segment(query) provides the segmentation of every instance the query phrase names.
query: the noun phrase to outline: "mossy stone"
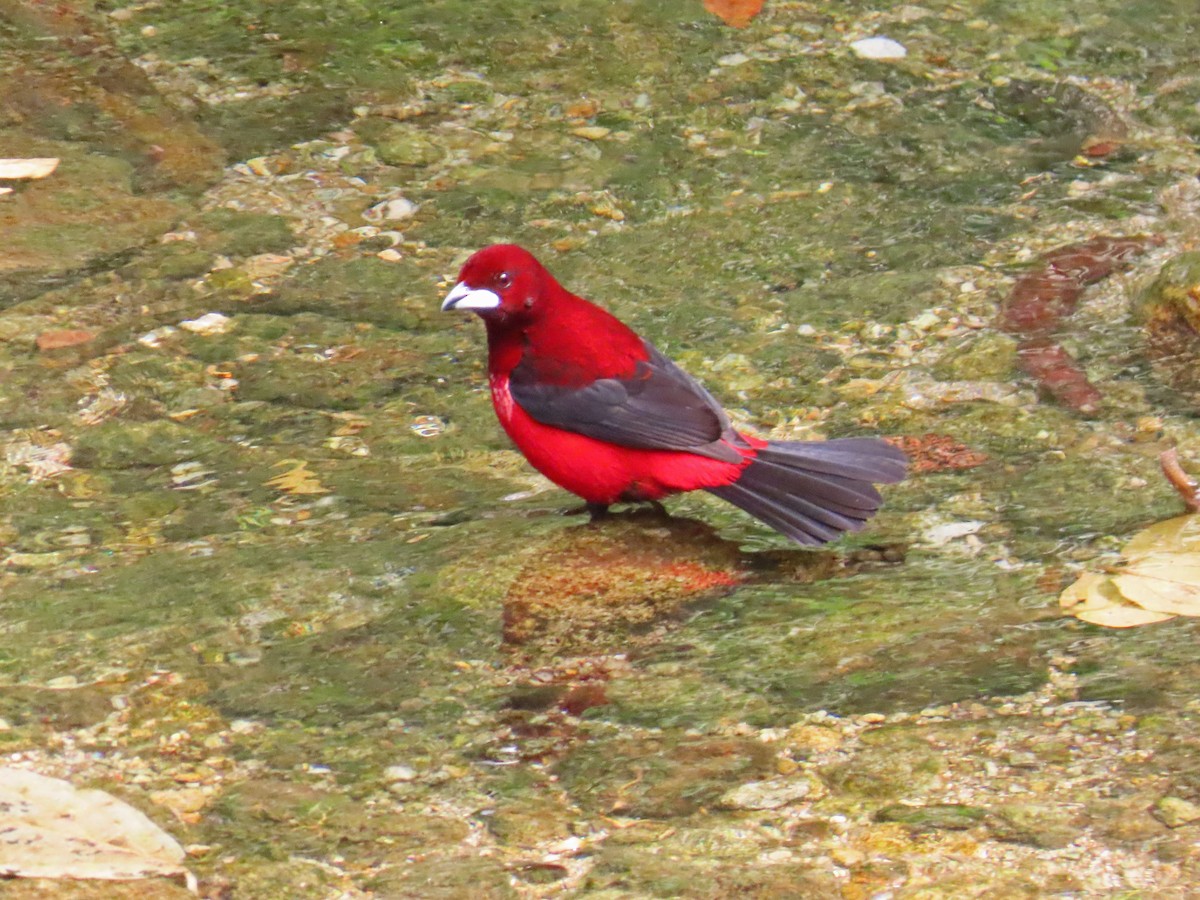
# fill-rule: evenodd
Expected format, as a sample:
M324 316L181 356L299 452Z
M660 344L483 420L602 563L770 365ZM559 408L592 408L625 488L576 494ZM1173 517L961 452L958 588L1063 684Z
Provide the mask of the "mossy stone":
M196 230L202 230L201 243L205 248L230 256L248 256L272 252L282 252L297 242L287 219L279 215L241 211L223 208L217 208L204 213L195 220Z
M421 167L428 166L441 158L442 152L436 144L414 126L405 124L396 124L386 128L375 141L375 149L379 159L387 165L398 166Z
M1143 321L1152 321L1164 307L1182 317L1196 334L1200 334L1200 251L1192 251L1179 254L1164 264L1155 280L1139 299L1137 309Z
M988 823L990 831L999 840L1027 845L1041 849L1059 849L1068 845L1078 837L1081 829L1072 823L1070 814L1063 812L1060 808L1037 804L1013 804L995 810Z
M966 830L982 822L987 814L986 810L976 807L953 804L933 804L919 807L896 805L884 807L875 814L875 820L882 822L897 822L911 827L917 830Z
M1017 364L1017 341L1009 335L993 332L985 332L954 348L939 360L932 370L936 378L949 381L972 380L1010 381Z
M265 297L257 308L264 312L284 314L311 312L345 321L363 322L410 331L428 331L446 327L447 321L439 315L438 295L428 273L405 261L390 264L374 257L346 260L330 258L302 268L272 295Z
M207 271L211 267L214 257L212 252L199 249L196 245L186 242L173 242L173 243L153 245L133 263L129 271L132 276L149 280L156 279L177 280L199 276Z

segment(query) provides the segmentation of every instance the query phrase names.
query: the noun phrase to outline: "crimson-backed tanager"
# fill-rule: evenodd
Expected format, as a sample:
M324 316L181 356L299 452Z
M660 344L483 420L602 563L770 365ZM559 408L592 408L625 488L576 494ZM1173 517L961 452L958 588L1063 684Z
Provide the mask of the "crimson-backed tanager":
M494 406L503 428L530 463L552 481L583 498L595 514L616 503L653 501L680 492L704 488L801 544L822 544L847 531L857 531L883 502L873 483L900 482L906 473L904 452L877 438L851 438L809 442L766 441L737 431L712 395L653 346L605 310L563 288L530 253L515 245L497 244L478 251L467 260L441 309L474 311L484 321L487 333L489 382Z

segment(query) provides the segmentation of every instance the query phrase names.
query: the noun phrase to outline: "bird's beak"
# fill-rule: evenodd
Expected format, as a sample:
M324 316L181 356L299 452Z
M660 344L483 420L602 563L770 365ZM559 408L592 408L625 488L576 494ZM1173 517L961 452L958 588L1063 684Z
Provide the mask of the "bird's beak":
M501 303L500 297L494 292L486 289L473 289L464 282L459 282L452 289L446 297L441 307L441 311L458 310L485 311L498 308Z

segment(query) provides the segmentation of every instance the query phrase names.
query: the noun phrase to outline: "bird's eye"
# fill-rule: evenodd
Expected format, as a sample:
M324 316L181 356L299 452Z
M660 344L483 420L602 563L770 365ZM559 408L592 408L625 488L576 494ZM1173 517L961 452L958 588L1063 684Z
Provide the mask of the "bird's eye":
M512 282L512 278L511 274L507 272L502 272L497 278L497 284L502 289L508 288Z

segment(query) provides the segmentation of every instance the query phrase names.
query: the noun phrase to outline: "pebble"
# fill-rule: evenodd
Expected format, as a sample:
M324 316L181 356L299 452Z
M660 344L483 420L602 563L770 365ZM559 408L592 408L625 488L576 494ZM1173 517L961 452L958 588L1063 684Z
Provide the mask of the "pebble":
M37 347L40 351L45 352L77 346L92 341L96 335L90 331L78 329L69 329L44 332L38 335L35 342Z
M812 786L804 779L794 781L766 781L750 782L725 793L720 800L720 805L729 809L775 809L808 796Z
M832 861L838 865L845 868L853 868L864 863L866 859L866 855L861 851L853 848L845 847L835 847L830 850L829 854Z
M1168 796L1159 800L1154 806L1154 815L1164 824L1170 828L1176 828L1200 820L1200 805L1191 802L1178 797Z
M410 782L416 779L417 773L414 769L406 765L399 764L390 766L385 769L383 774L385 779L389 782Z
M952 522L934 526L926 530L923 534L924 541L934 546L940 546L958 538L977 533L987 523L980 521L965 521L961 522Z
M911 327L918 331L928 331L941 325L941 320L939 316L930 311L926 311L915 318L908 323Z
M243 262L242 268L251 279L256 279L280 275L290 267L294 262L293 258L285 254L267 253L251 256Z
M601 140L609 135L611 129L601 126L582 126L571 130L572 135L589 140Z
M187 817L202 810L211 800L212 793L204 788L192 787L155 791L150 793L150 800L157 805L165 807L185 821L190 821Z
M180 327L186 330L197 334L206 335L222 334L227 332L231 326L231 319L221 313L211 312L191 320L185 320L179 323Z
M177 329L171 326L162 326L147 333L138 338L138 343L150 348L156 348L160 346L164 340L177 332Z
M859 40L850 44L851 49L859 58L879 60L892 60L905 58L908 50L901 44L896 41L886 37L876 36Z
M369 221L400 221L410 219L417 213L419 206L414 202L402 197L384 201L371 207L365 212L363 217Z

